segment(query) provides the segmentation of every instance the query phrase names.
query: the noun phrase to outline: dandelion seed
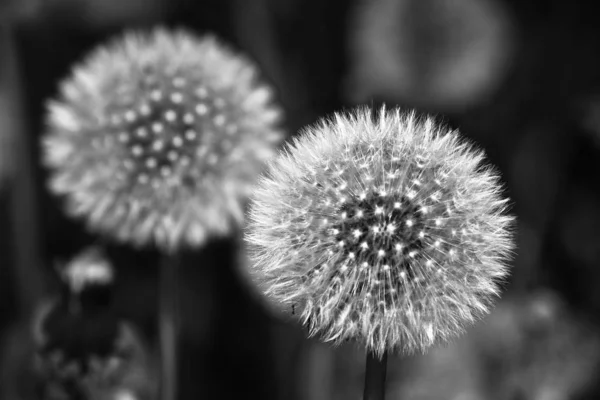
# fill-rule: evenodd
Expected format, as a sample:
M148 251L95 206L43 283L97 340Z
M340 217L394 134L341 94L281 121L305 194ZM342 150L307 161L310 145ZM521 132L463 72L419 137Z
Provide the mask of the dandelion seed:
M119 141L122 141L120 142L125 143L129 142L130 138L128 133L127 132L123 132L119 134Z
M179 157L177 152L172 150L167 153L167 158L171 161L176 161Z
M195 131L190 129L191 130L187 130L185 134L186 139L190 140L190 141L195 139L196 137L196 133Z
M208 108L205 104L201 103L195 107L195 110L198 115L203 116L207 114L208 112Z
M172 142L173 146L177 147L181 147L183 144L183 139L179 136L175 136L174 138L173 136Z
M196 96L202 99L207 98L208 96L208 92L206 88L202 86L201 86L197 88L195 92Z
M150 169L156 168L156 167L158 164L156 159L154 158L148 158L146 161L146 166Z
M183 97L182 93L178 92L173 92L171 95L171 101L174 103L178 104L182 102L183 101Z
M186 82L184 78L182 77L175 77L172 82L173 86L177 88L183 88Z
M156 152L159 152L163 150L164 148L164 141L162 140L155 140L152 145L152 149Z
M163 132L164 128L164 126L163 124L159 122L156 122L151 125L151 127L152 131L157 134Z
M141 127L136 130L136 136L139 138L146 138L148 135L148 133L146 129L147 128Z
M152 100L156 101L160 101L161 100L163 95L161 91L156 89L151 92L151 96L150 96Z
M169 122L173 122L175 121L177 117L177 113L175 111L171 110L167 110L165 113L165 119Z

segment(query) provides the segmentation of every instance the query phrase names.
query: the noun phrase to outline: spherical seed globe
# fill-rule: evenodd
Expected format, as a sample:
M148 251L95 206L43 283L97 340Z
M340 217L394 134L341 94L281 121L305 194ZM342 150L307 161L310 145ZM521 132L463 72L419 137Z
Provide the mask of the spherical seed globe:
M242 55L236 54L213 36L197 37L186 32L157 29L149 33L128 33L95 50L61 83L59 96L48 103L47 132L43 140L45 164L51 169L50 189L56 194L65 196L69 215L85 217L91 229L110 235L119 240L138 245L153 243L164 249L201 245L209 236L226 234L243 219L243 207L251 186L283 136L279 126L281 110L273 101L271 88L259 80L257 67Z
M251 197L246 239L250 261L250 276L271 302L279 308L299 316L313 334L335 343L350 339L358 341L380 356L386 351L409 353L424 351L437 341L451 338L488 311L499 291L499 284L508 274L507 262L513 248L511 229L513 218L505 212L507 205L497 173L484 164L484 153L428 118L419 118L413 113L382 110L377 116L365 108L352 113L336 115L304 130L271 164Z

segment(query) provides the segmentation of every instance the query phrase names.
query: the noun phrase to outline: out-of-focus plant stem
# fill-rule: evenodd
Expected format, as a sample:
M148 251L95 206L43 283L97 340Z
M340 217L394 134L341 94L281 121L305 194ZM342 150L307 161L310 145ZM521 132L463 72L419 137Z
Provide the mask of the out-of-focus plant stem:
M36 191L32 141L35 136L28 132L23 113L21 83L18 52L15 47L14 30L11 21L3 21L0 25L0 58L3 62L2 71L0 78L0 95L2 99L3 114L7 116L1 129L8 129L3 134L11 138L2 146L11 146L2 152L7 158L4 162L11 163L7 166L9 175L8 182L11 224L10 230L13 246L13 275L16 281L15 292L18 296L19 310L28 316L42 296L42 279L39 268L40 258L39 218L36 201L38 197Z
M161 361L161 365L160 400L177 400L178 355L178 341L179 331L178 308L178 274L180 266L180 257L176 254L164 254L159 270L159 334Z

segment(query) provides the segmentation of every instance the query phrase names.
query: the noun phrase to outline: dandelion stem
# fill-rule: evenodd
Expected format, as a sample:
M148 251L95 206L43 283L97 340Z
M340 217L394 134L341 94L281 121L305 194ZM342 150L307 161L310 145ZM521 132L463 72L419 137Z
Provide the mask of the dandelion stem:
M387 367L387 351L381 358L371 351L368 351L366 358L366 367L363 400L385 400L385 386Z
M160 266L159 279L159 327L161 359L161 400L176 400L177 394L178 328L178 307L177 296L179 257L175 255L165 255Z

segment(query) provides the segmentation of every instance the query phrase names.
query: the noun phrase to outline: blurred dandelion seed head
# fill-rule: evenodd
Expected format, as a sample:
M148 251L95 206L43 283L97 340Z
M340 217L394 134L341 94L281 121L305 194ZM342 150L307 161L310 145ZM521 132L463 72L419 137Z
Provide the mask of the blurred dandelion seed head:
M99 285L103 286L112 284L114 279L114 271L112 266L109 261L105 258L103 253L97 247L92 247L77 256L68 263L61 271L61 275L72 291L76 293L80 292L89 285Z
M339 114L308 129L274 160L253 194L246 237L251 263L250 274L265 294L278 306L300 316L310 332L336 344L353 338L379 354L389 349L409 353L424 350L439 340L445 340L461 332L465 326L488 312L494 297L499 294L499 282L508 275L506 264L513 248L511 229L513 218L505 213L507 202L502 198L499 177L492 169L483 165L484 154L460 138L456 132L446 132L430 118L419 118L412 114L382 109L380 115L374 117L369 110L361 109L351 114Z
M199 245L212 235L226 234L243 219L243 204L255 179L283 136L278 126L282 111L273 103L271 88L259 81L257 68L249 60L233 52L211 36L198 38L182 31L170 32L158 29L147 35L130 33L94 51L61 85L59 98L48 103L48 132L44 140L46 165L54 170L49 186L54 193L67 196L67 211L73 216L86 216L91 228L110 234L120 240L140 245L153 242L163 248L171 249L183 245Z

